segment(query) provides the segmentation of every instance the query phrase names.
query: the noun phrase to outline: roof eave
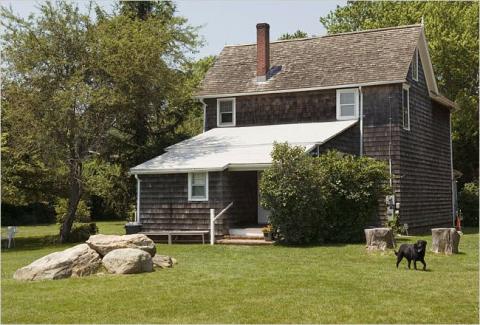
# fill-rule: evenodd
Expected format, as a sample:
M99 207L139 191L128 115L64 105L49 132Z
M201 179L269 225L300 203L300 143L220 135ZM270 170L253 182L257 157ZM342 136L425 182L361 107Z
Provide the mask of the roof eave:
M213 93L199 94L194 96L194 98L199 99L215 98L226 97L234 97L247 96L269 94L281 93L302 92L321 90L352 88L364 87L382 85L394 84L405 83L407 79L399 79L397 80L368 82L352 84L344 84L328 86L317 87L301 88L283 89L267 91L248 92L232 93Z

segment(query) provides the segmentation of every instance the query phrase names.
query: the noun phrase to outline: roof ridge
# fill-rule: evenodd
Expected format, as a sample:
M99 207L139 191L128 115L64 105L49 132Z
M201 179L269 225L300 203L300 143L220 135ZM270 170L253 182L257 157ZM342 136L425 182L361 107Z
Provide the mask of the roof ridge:
M375 32L388 30L403 29L418 27L424 27L420 24L412 24L410 25L406 25L386 27L373 29L368 29L359 31L345 32L340 33L330 34L319 36L315 36L303 38L290 39L286 40L278 40L270 42L270 44L276 43L291 42L307 41L312 40L331 37L346 35L353 34L357 34ZM255 46L257 43L248 43L246 44L227 44L223 47L234 47L251 46Z

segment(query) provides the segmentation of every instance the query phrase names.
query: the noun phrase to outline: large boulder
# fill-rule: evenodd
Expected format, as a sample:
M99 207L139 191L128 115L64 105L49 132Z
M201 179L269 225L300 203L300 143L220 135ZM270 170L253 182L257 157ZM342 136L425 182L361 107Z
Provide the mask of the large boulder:
M150 254L140 249L132 248L123 248L121 249L113 250L104 256L102 263L106 269L109 273L122 274L129 274L147 272L153 272L153 265L152 258Z
M60 252L52 253L41 258L24 267L17 270L14 274L14 278L18 280L33 280L56 279L67 278L71 276L84 276L89 275L95 272L101 264L101 259L98 253L86 244L81 244Z
M125 248L137 248L149 253L153 257L156 252L156 248L154 242L149 238L145 235L141 234L121 235L107 235L99 234L90 236L86 243L93 249L98 252L101 256L105 256L110 252L114 250Z
M366 238L366 248L369 250L380 250L384 251L388 248L395 248L395 243L393 234L392 229L388 228L373 228L371 229L364 229L365 234Z
M459 234L455 228L431 228L432 234L432 246L431 251L437 253L442 253L448 255L454 254L458 253L458 249L460 238Z

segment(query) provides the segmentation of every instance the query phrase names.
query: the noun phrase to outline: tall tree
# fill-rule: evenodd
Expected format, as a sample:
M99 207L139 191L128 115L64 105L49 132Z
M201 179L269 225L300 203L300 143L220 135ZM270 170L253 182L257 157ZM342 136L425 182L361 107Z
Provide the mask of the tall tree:
M282 34L278 39L279 40L284 40L295 39L304 38L308 37L308 34L306 32L299 30L298 30L292 34L286 33Z
M129 167L172 142L175 137L175 128L185 117L192 106L191 85L188 81L189 74L182 68L191 61L186 54L199 45L196 29L187 25L185 19L174 15L171 5L156 4L152 15L142 13L140 17L119 12L109 15L97 7L95 20L89 13L85 14L67 0L53 3L47 2L40 6L40 15L24 19L17 17L9 10L2 8L1 14L4 31L3 44L4 51L3 82L4 117L10 126L2 136L8 141L9 147L33 155L50 171L67 170L68 212L61 229L60 239L67 242L79 200L86 191L99 184L89 179L100 172L107 177L124 177L124 173L118 176L117 161ZM90 164L94 157L107 162ZM97 188L92 191L101 194L107 191Z
M403 1L399 2L389 1L369 2L357 1L349 1L346 6L337 8L326 16L320 18L320 22L326 27L329 33L345 32L420 23L423 19L431 57L440 90L448 97L456 102L459 108L452 115L454 156L454 168L459 169L463 174L462 181L471 181L477 179L478 169L479 144L478 139L478 117L479 57L478 53L479 43L479 2L471 2Z

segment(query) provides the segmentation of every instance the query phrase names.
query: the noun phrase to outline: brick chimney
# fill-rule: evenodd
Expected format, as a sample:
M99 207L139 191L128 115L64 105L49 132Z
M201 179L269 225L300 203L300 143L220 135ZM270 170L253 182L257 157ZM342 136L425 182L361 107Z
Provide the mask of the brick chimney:
M270 27L268 23L260 23L256 25L257 33L257 82L262 82L267 80L267 73L270 67L269 56L270 56L270 52L269 31Z

